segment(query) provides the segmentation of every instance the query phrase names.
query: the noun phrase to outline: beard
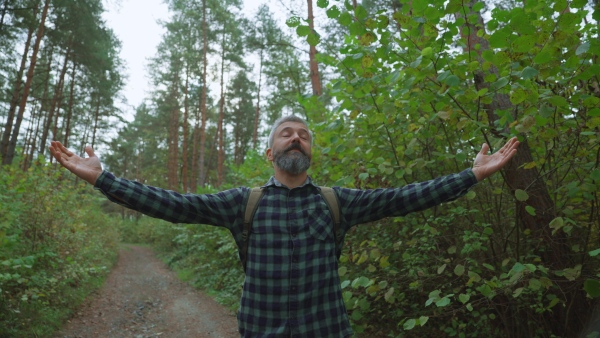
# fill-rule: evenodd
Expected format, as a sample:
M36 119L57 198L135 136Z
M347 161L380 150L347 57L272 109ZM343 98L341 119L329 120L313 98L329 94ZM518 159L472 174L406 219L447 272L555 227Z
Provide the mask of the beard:
M310 167L311 159L301 147L298 143L293 143L292 145L280 152L275 150L273 154L274 162L278 168L289 173L293 175L297 175L306 171ZM299 152L292 151L297 149Z

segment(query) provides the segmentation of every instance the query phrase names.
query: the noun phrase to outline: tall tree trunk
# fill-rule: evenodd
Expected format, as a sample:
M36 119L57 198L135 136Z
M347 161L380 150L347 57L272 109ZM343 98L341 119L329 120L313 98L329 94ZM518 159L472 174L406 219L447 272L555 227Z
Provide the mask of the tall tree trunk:
M189 188L190 188L189 182L188 171L189 164L188 151L188 136L189 130L188 126L189 110L188 98L189 90L189 67L186 70L186 77L184 89L184 106L183 129L182 159L183 161L182 175L183 191L186 193L190 192Z
M178 91L179 81L179 69L175 69L175 72L171 92L171 97L170 101L172 105L171 109L169 131L168 161L167 167L168 171L167 182L168 180L168 186L170 190L177 190L178 181L177 177L178 143L179 115L178 97L179 95Z
M195 123L193 133L192 158L192 164L190 184L190 188L191 192L195 192L197 190L197 186L199 177L198 162L199 156L198 152L199 148L198 143L199 138L200 122L200 107L199 105L195 111Z
M319 71L318 63L316 57L317 52L316 47L311 45L309 50L310 70L310 78L314 96L319 96L322 94L322 90ZM307 0L308 4L308 20L310 31L314 33L314 18L312 4L312 0Z
M66 120L65 130L63 144L68 148L68 142L70 134L71 123L73 107L74 103L74 89L76 78L76 73L77 63L73 61L73 65L72 72L70 87L69 100L67 115Z
M206 16L206 0L202 0L203 12L203 20L202 24L203 30L203 61L202 84L202 90L200 106L201 108L201 118L202 122L200 128L199 134L200 138L199 161L198 160L200 182L199 183L202 188L205 184L206 175L205 160L206 131L207 111L206 103L207 87L207 63L208 65L207 54L208 48Z
M68 63L70 51L68 47L65 55L63 64L59 78L54 91L54 95L51 101L51 104L48 116L47 123L44 128L40 145L40 154L44 155L45 147L55 113L57 115L53 131L53 138L57 140L57 132L58 112L60 105L62 101L62 95L65 75L68 68Z
M37 60L37 53L38 53L40 44L44 34L45 22L49 8L50 0L46 0L42 13L35 41L30 64L27 74L26 82L23 91L15 125L13 129L6 156L3 159L3 164L11 164L13 160L21 123L23 119L26 104L29 94Z
M23 74L26 68L27 56L29 52L32 37L35 29L35 25L30 25L28 31L20 66L16 77L12 97L10 103L7 119L1 141L0 146L0 156L3 158L7 156L8 146L13 125L17 106L18 107L21 90ZM37 5L34 9L34 17L37 16ZM4 10L6 10L8 1L4 5Z
M257 150L258 140L258 131L260 111L260 105L261 83L262 74L263 60L263 50L262 47L260 51L259 70L259 76L257 94L257 99L255 117L254 123L253 140L253 149Z
M8 7L10 0L4 0L4 4L1 12L0 19L0 31L2 31L4 24L4 20Z
M97 100L96 107L94 115L94 122L92 130L92 136L91 147L94 148L95 146L96 136L99 123L100 115L100 114L101 97L99 93L97 96ZM85 144L82 149L82 151L85 147Z
M218 151L217 174L217 185L219 188L222 184L224 179L223 165L224 161L224 138L223 134L224 114L224 103L225 99L224 88L224 82L225 53L226 48L225 43L225 33L223 33L222 40L221 70L220 79L220 83L221 91L220 95L219 112L218 127L217 125L218 143L219 146Z
M41 127L42 115L43 115L42 110L43 105L41 101L40 103L39 112L38 111L37 118L35 132L33 136L33 140L31 145L29 154L24 162L23 169L24 171L28 168L30 163L33 163L33 158L35 151L36 147L36 143L39 133L39 131ZM35 118L35 114L34 116L31 118Z

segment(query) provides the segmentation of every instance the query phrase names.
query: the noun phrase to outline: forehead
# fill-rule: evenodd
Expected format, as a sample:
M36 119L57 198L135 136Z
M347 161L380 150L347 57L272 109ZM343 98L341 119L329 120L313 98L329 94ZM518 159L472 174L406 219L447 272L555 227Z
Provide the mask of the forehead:
M293 122L289 121L291 122L285 122L283 123L277 128L276 133L280 133L285 130L291 130L300 132L303 131L307 133L309 133L308 129L303 123L297 122Z

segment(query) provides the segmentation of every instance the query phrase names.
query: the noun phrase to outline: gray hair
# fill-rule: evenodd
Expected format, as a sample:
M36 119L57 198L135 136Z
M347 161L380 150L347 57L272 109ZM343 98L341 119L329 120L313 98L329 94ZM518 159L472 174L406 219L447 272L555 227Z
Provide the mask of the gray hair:
M274 136L275 132L280 125L286 122L295 122L303 124L307 129L311 140L310 140L312 145L313 140L313 136L312 132L308 126L307 122L303 119L297 116L293 115L287 115L289 116L284 116L277 119L274 123L271 130L268 140L268 148L271 148L273 144L274 140Z

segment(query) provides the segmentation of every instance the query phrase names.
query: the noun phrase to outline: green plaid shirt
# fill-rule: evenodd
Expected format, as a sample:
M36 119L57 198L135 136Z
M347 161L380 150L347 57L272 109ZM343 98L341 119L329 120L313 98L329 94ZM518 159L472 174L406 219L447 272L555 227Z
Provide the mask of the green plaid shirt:
M249 245L246 272L240 308L238 314L239 331L242 337L350 337L352 333L341 291L332 220L326 203L318 192L319 188L309 179L300 187L290 189L271 178L265 186L265 191L254 217ZM250 188L242 187L213 194L184 194L144 185L137 182L115 177L105 170L94 185L112 201L151 216L178 223L209 224L228 228L239 247L242 241L244 211ZM465 194L477 182L472 170L468 169L460 173L398 188L363 190L334 187L340 203L341 215L341 229L344 234L354 225L394 216L401 216L453 200Z

